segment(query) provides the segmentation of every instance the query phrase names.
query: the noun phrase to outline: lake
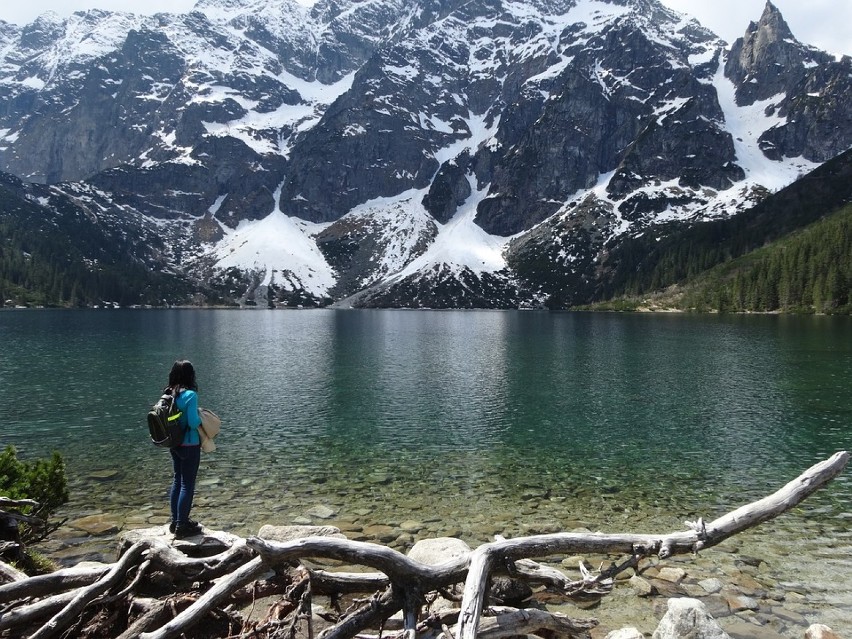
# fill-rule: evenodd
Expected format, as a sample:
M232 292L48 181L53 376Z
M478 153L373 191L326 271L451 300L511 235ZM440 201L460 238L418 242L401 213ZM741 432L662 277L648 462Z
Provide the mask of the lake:
M453 311L128 310L17 310L0 312L0 444L13 444L24 459L61 451L67 463L72 500L61 514L72 519L105 512L128 528L165 523L170 469L168 454L150 445L144 418L176 358L190 358L196 366L201 404L217 411L224 421L216 452L203 457L194 516L204 524L245 535L255 533L261 524L330 523L357 537L388 542L388 529L396 541L450 533L475 545L491 538L581 528L611 532L668 532L682 529L684 519L712 518L772 492L817 462L852 446L852 317L833 317ZM778 571L780 587L802 588L819 600L836 632L852 630L852 473L848 471L794 511L741 536L742 551L757 554ZM69 529L46 551L65 562L77 560L98 542Z

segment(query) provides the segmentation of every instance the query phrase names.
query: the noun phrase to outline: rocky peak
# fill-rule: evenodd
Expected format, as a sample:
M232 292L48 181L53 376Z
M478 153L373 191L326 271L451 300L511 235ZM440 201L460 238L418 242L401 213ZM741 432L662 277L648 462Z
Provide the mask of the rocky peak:
M751 21L748 31L758 34L758 46L760 46L761 42L766 43L795 39L793 35L782 15L779 9L773 5L771 1L767 1L760 19L757 25Z
M771 2L767 1L764 11L758 23L751 22L744 36L736 40L732 46L725 70L726 76L737 84L737 102L741 107L786 92L804 77L806 63L809 57L807 49L797 41L780 12Z

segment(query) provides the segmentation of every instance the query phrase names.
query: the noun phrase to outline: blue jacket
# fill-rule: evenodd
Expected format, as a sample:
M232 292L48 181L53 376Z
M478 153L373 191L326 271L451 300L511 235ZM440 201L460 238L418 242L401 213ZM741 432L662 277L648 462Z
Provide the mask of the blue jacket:
M196 446L200 445L200 437L198 431L201 421L199 414L197 392L188 389L182 391L176 400L177 406L183 413L180 418L181 423L184 428L188 428L182 446Z

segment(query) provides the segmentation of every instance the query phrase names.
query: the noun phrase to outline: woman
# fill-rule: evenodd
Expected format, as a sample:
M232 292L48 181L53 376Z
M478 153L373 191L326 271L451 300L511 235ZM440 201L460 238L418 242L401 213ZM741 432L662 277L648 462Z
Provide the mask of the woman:
M198 428L201 423L198 408L197 387L194 366L188 360L178 360L173 365L169 374L168 385L176 395L177 406L182 412L180 420L185 432L182 445L169 449L173 460L174 477L170 492L171 523L168 529L179 539L201 534L202 526L189 518L193 500L201 450Z

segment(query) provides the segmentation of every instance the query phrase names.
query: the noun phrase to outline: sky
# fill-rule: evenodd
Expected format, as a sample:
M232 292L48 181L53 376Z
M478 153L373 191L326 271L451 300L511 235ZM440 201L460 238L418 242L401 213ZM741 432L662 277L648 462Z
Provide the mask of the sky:
M852 54L852 0L774 0L774 4L780 9L797 39L835 54ZM74 11L94 8L135 13L180 12L190 11L196 0L146 0L143 4L136 0L29 0L22 2L15 0L0 0L0 19L20 25L29 23L44 12L53 11L64 17L70 15ZM759 20L766 0L663 0L664 4L698 18L700 22L730 43L743 34L749 22ZM312 0L297 0L304 4L310 4Z

